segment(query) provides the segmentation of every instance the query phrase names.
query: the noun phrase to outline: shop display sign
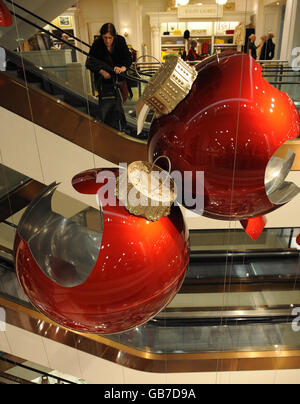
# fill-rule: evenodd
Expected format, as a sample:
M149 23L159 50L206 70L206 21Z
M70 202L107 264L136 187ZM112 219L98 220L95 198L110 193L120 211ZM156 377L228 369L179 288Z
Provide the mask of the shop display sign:
M222 18L223 16L223 6L217 5L218 4L215 5L211 4L213 5L199 6L184 6L178 7L178 18L183 19L209 18Z

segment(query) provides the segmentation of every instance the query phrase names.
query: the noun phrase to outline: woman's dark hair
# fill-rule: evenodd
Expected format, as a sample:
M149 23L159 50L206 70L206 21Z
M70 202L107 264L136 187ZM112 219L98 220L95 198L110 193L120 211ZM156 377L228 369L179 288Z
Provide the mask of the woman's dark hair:
M114 38L117 34L116 29L114 25L111 23L107 23L103 25L100 30L100 35L107 35L105 34L110 33Z

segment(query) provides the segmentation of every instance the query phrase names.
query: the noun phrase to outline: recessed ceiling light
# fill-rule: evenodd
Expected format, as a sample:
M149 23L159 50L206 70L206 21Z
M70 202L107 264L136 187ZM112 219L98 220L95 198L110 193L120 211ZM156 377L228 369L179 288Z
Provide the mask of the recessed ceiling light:
M189 0L177 0L177 5L182 6L186 6L189 2Z

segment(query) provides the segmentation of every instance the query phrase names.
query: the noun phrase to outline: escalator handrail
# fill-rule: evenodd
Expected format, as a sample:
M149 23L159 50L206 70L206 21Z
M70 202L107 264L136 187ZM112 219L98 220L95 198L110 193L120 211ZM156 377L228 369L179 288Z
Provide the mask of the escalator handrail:
M76 40L78 42L88 47L89 48L91 48L91 46L87 43L78 38L72 34L69 33L60 28L43 18L39 16L27 9L15 3L14 1L10 0L6 0L6 2L7 2L23 11L24 11L35 18L36 18L45 23L51 26L62 33L64 33ZM11 13L15 14L14 12Z
M34 383L8 373L6 373L0 370L0 384L3 385L8 385L12 384L19 385L34 385L37 383Z
M91 45L80 39L74 35L65 31L43 18L39 16L27 9L23 7L11 0L7 0L5 1L34 17L38 19L46 24L51 26L62 33L66 34L80 43L91 49ZM52 36L74 49L78 51L87 56L90 54L64 40L60 37L45 29L35 24L14 12L13 13L17 18L22 19L26 22L44 32L48 32L48 35ZM131 80L144 83L148 83L148 81L140 79L136 77L126 74L122 75L123 77ZM263 66L264 69L274 69L274 66ZM279 66L280 69L290 69L290 67L285 67ZM291 84L299 84L297 83L288 83ZM266 61L260 61L262 63Z
M7 59L13 63L21 68L25 67L25 71L26 71L35 75L41 79L45 81L45 70L41 71L39 67L34 64L26 59L22 61L22 58L16 53L11 51L4 48L7 55ZM55 86L65 92L66 90L71 95L77 95L75 96L81 98L85 101L88 101L89 103L93 103L93 100L88 96L88 100L81 94L66 86L66 83L62 80L58 80L57 76L51 77L51 73L47 72L47 82Z
M88 57L89 57L89 53L72 44L71 44L50 31L36 24L22 16L14 12L14 16L20 19L30 25L31 25L41 31L45 32L50 36L55 38L66 44L69 47ZM148 81L129 75L127 73L123 73L119 74L119 76L124 78L130 80L143 83L148 83ZM114 71L112 68L111 70L107 68L106 70L110 73L114 73Z
M27 365L22 364L24 363L19 363L6 358L1 357L0 360L0 362L4 362L13 365L15 365L15 367L19 367L23 369L28 370L34 373L51 378L55 379L62 382L73 385L73 384L77 384L69 380L47 373L40 370Z
M83 50L72 44L71 44L52 32L36 24L22 16L16 13L13 15L25 22L41 31L46 32L48 35L53 37L59 40L70 47L87 56L89 55L88 53Z

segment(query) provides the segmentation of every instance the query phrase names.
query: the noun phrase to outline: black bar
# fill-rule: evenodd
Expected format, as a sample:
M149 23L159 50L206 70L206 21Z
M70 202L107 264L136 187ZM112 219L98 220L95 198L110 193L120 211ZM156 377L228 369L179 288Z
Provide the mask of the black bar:
M280 85L280 87L283 85L300 85L300 82L284 82L278 81L280 82L269 82L269 84L276 85Z
M3 223L7 225L16 229L18 228L18 226L12 223L5 220L1 223Z
M240 315L236 315L236 317L225 317L217 318L219 317L203 318L185 318L181 317L177 318L155 318L150 320L148 324L153 326L166 328L169 327L201 327L224 326L236 326L256 324L282 324L291 323L296 318L288 314L279 316L270 317L272 316L255 317L255 315L252 317L244 317Z
M290 232L289 244L288 248L291 248L293 237L294 233L294 229L292 228L291 227Z
M286 77L293 78L300 77L300 75L298 76L292 76L289 74L285 75L280 76L282 77ZM264 74L264 77L273 77L276 75L272 74L268 75L269 74ZM299 83L300 85L300 80Z

